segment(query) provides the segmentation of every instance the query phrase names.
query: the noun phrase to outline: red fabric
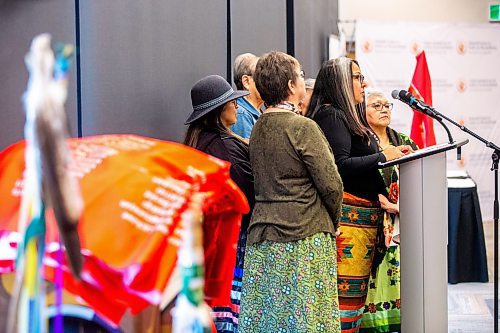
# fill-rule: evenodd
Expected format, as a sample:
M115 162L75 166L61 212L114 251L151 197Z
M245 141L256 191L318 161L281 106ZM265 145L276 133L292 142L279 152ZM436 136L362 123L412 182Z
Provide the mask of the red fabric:
M205 300L210 307L231 307L230 295L234 269L236 261L236 250L239 232L240 231L239 216L233 212L227 212L220 214L206 216L203 225L203 231L204 235L203 239L205 254Z
M424 50L416 56L417 62L416 66L409 90L411 94L428 105L432 106L432 89L431 80ZM432 118L420 112L414 110L410 138L421 148L437 144L436 142Z
M70 171L78 176L85 208L78 226L83 258L83 268L80 280L75 279L71 274L67 265L63 266L65 289L81 298L99 314L116 324L127 309L136 314L149 304L160 304L162 293L176 264L181 214L187 209L193 193L202 192L206 195L203 207L205 220L203 228L205 232L206 289L209 304L220 305L229 302L238 235L240 227L241 215L248 212L249 207L243 194L229 177L229 164L183 145L130 135L109 135L67 140L75 162ZM17 232L21 194L23 189L24 153L25 144L21 141L0 153L0 259L0 273L14 271L15 257L20 238ZM47 215L47 245L44 260L44 276L50 281L54 281L54 270L56 261L57 227L51 213Z

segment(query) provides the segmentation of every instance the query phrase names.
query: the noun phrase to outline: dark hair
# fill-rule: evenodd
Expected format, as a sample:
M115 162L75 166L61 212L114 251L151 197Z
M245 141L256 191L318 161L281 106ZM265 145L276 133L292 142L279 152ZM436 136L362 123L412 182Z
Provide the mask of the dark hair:
M366 102L364 102L362 103L356 104L356 110L358 114L360 120L363 126L364 126L368 129L370 129L371 128L368 122L366 115ZM366 97L363 99L366 100Z
M330 105L342 112L347 126L351 133L364 137L369 143L369 136L370 130L365 124L361 115L362 111L356 104L354 99L352 69L352 63L359 65L356 61L345 57L341 57L324 62L317 76L310 103L306 115L308 118L313 118L318 110L325 105Z
M287 54L277 51L273 51L260 57L255 69L254 78L257 89L266 106L271 106L286 101L290 93L288 85L289 81L295 82L297 80L298 76L296 72L296 68L299 64L295 58Z
M228 132L228 130L223 124L221 120L221 114L226 104L224 104L213 110L204 116L190 124L185 135L184 144L191 147L196 148L198 143L200 133L205 129L214 129L220 132Z

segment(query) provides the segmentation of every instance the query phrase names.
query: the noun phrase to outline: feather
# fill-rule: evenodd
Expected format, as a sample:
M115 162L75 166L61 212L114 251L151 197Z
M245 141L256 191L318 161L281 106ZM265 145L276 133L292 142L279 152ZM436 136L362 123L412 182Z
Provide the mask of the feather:
M27 139L32 138L32 144L38 158L38 168L41 174L37 176L41 181L41 200L53 209L62 241L65 247L70 267L75 276L79 277L82 266L82 260L80 252L80 242L77 230L78 221L82 213L83 205L78 184L76 180L69 171L71 157L66 141L69 136L68 122L64 107L67 96L67 87L66 72L68 68L68 49L61 49L65 54L56 61L50 44L51 38L49 34L43 34L34 38L29 52L25 59L26 65L30 73L27 92L24 97L27 120L26 129L25 128ZM54 79L54 69L56 74Z

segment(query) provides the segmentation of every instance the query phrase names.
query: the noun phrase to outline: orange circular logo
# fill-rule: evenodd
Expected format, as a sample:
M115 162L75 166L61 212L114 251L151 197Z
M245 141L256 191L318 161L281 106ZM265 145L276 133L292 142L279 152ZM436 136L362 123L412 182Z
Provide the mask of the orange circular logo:
M467 84L465 80L461 79L457 82L457 90L462 93L466 91L467 89Z
M423 48L422 44L420 42L414 41L410 46L410 52L416 56L417 55L422 52Z
M467 50L467 46L465 42L461 41L460 40L457 44L456 49L458 54L463 55L465 54Z
M373 43L369 40L365 40L362 45L362 49L364 53L370 53L373 49Z

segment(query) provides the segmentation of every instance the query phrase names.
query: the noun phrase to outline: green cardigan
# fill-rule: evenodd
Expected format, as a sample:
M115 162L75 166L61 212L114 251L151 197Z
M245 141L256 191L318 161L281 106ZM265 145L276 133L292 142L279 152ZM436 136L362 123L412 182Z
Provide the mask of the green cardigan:
M253 171L256 203L250 223L247 243L251 244L267 241L286 242L300 240L320 232L334 233L338 225L341 209L343 186L330 146L318 125L312 120L289 111L265 112L255 124L250 139L250 159Z

